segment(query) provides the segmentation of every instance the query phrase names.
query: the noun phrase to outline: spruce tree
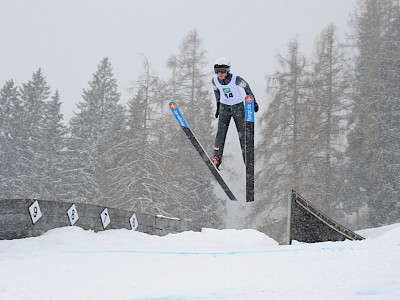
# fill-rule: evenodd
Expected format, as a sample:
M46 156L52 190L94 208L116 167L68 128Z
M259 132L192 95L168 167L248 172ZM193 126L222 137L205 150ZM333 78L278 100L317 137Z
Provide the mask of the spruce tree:
M97 70L89 84L89 88L83 91L82 100L78 105L79 112L71 119L70 124L71 129L70 150L75 154L74 163L78 169L75 175L75 182L73 185L76 191L80 196L81 200L99 203L103 203L109 201L109 184L107 170L113 167L113 157L109 155L109 151L114 145L119 143L125 129L125 109L119 104L120 96L117 90L118 87L112 71L111 64L108 58L104 58L99 64Z
M43 176L46 169L45 159L46 157L46 148L45 137L47 133L45 122L46 120L46 106L50 93L50 89L40 68L38 71L34 72L31 80L24 84L20 90L23 112L23 116L21 120L22 126L21 139L22 137L23 147L21 155L22 163L19 170L19 177L22 178L22 196L32 198L40 198L48 196L44 183Z
M62 124L63 116L61 113L61 103L58 91L56 91L49 101L46 103L44 125L44 129L46 133L43 137L43 142L44 146L43 150L44 156L42 162L44 166L42 176L42 182L45 192L44 197L48 199L65 200L67 197L69 187L65 185L64 179L66 174L65 170L68 169L68 165L65 160L65 153L67 128Z
M22 106L18 89L13 80L10 80L5 83L0 92L0 198L17 198L22 196L22 182L23 178L19 175L23 164L22 154L24 147L22 136L23 129L21 121L23 118Z

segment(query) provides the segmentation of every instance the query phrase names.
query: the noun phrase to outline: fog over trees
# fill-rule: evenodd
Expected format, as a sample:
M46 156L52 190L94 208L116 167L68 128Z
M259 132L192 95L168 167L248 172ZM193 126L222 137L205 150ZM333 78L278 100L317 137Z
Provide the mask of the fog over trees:
M183 114L203 146L211 156L215 129L212 124L216 102L211 87L211 75L199 32L194 28L183 38L177 53L171 55L166 63L170 74L162 79L151 66L151 62L143 54L143 73L137 78L132 78L131 98L123 105L110 58L102 58L84 90L74 116L65 126L61 112L62 96L47 84L45 70L34 70L31 80L17 87L11 78L2 85L0 96L0 198L37 198L90 203L134 210L139 212L177 217L207 227L223 228L226 217L225 202L216 195L212 176L171 115L167 103L171 99L179 103ZM297 37L293 38L277 57L278 71L267 76L266 90L271 100L268 106L259 100L264 95L256 95L258 102L266 107L256 116L258 137L256 148L256 197L245 227L257 228L279 237L285 225L287 210L287 194L292 188L312 201L318 208L355 229L400 222L400 22L400 9L398 0L361 0L351 18L351 32L342 41L334 24L328 25L315 40L314 51L311 55L304 55Z

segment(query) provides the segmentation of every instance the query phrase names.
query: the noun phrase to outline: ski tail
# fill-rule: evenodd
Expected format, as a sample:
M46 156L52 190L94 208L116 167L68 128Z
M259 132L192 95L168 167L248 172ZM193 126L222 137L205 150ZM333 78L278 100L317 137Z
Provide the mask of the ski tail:
M217 169L196 137L189 127L187 123L179 109L178 105L174 101L169 102L169 106L176 120L196 150L211 172L214 177L220 185L230 200L237 201L236 197L234 195L222 177Z

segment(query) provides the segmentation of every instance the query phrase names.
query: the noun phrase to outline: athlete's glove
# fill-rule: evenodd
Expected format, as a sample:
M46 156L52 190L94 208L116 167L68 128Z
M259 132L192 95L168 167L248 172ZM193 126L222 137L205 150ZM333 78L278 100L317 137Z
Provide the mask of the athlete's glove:
M254 111L257 112L258 112L259 108L259 107L258 103L254 100Z
M217 102L217 110L216 108L215 118L218 118L219 114L220 102Z

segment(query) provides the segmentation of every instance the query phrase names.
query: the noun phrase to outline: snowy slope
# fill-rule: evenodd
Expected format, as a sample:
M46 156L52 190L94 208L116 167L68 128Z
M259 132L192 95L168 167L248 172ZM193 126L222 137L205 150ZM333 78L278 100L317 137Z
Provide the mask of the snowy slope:
M290 246L280 246L268 236L253 230L221 230L203 229L201 233L187 232L160 237L126 230L112 230L96 233L75 227L55 229L39 237L8 241L0 241L0 299L181 299L382 299L400 299L400 223L377 229L364 230L357 233L367 237L364 241L333 242L314 244L297 244Z

